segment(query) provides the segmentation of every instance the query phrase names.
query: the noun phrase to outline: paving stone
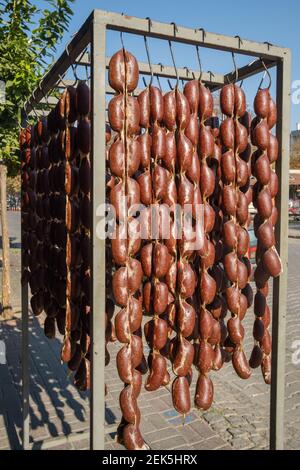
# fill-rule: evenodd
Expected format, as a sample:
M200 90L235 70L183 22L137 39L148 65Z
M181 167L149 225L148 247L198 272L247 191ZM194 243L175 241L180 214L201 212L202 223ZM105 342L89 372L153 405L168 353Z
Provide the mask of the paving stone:
M194 429L189 425L185 425L184 427L185 428L181 430L181 428L175 428L179 431L177 432L183 432L186 439L190 444L193 444L200 441L198 440L201 439L201 435Z
M213 436L216 436L216 432L213 431L206 422L202 421L198 420L200 421L193 422L189 425L192 429L202 437L206 439Z
M215 436L210 438L199 442L194 444L192 447L195 449L200 450L200 449L207 450L214 450L219 448L226 444L224 440L217 436Z
M217 432L215 433L221 434L221 433L226 431L230 425L229 425L228 421L224 420L216 422L216 423L211 424L212 429L215 431Z
M182 436L173 436L175 437L168 438L163 440L157 441L151 445L151 449L154 450L171 450L183 445L183 440Z
M72 446L73 444L74 449L80 450L89 449L90 447L90 443L89 439L84 439L82 440L76 441L72 441Z
M174 425L175 426L184 426L194 421L198 420L198 418L196 414L192 412L191 412L188 414L183 418L183 416L178 416L174 418L168 420L170 424Z
M223 420L223 416L222 416L219 414L212 411L208 411L203 414L204 419L210 424L213 424L219 422Z
M147 441L151 444L164 439L171 437L177 437L179 434L176 430L175 428L171 427L159 431L155 431L147 434Z
M232 435L233 439L241 437L247 437L248 433L243 429L239 427L229 427L227 431Z
M160 430L165 428L169 426L169 424L164 417L163 418L161 414L156 413L151 415L150 414L147 418L147 421L151 423L155 428L156 429Z
M143 419L141 420L140 429L143 435L145 435L152 432L157 430L157 428L153 425L149 419Z
M242 437L237 437L232 439L231 444L234 449L239 450L249 449L254 447L254 445L248 438Z
M192 447L188 444L183 444L185 445L176 446L178 447L173 447L172 450L190 450L191 448Z

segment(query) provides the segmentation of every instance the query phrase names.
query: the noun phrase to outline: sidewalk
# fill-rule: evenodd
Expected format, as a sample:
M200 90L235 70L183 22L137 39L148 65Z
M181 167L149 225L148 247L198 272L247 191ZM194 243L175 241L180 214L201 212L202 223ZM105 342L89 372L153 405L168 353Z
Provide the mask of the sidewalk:
M142 390L139 400L142 415L141 428L145 439L152 449L266 449L268 445L269 387L264 384L259 370L255 370L249 380L239 380L230 363L224 366L222 370L211 374L215 388L215 399L213 407L204 413L194 410L187 416L183 426L182 419L173 408L169 391L165 387L153 393ZM60 339L48 340L44 335L42 327L43 318L30 319L30 358L31 380L30 412L32 449L88 449L89 403L87 394L79 393L71 383L65 367L61 366L59 357L60 347ZM19 250L12 250L12 265L13 303L15 311L15 317L12 321L0 322L0 339L6 342L7 365L0 365L0 449L20 449L21 431L21 379L21 365L20 346L21 328L20 315ZM294 340L300 339L300 309L298 292L300 276L298 268L300 261L300 241L291 239L287 328L286 377L286 449L300 449L300 365L294 365L291 360ZM118 424L120 417L118 398L122 387L115 367L115 356L120 346L116 343L108 345L112 360L106 370L106 381L108 388L106 404L106 420L108 424ZM248 355L251 350L253 342L252 338L253 312L249 310L243 323L246 331L245 348ZM115 440L115 433L107 434L106 449L123 449Z

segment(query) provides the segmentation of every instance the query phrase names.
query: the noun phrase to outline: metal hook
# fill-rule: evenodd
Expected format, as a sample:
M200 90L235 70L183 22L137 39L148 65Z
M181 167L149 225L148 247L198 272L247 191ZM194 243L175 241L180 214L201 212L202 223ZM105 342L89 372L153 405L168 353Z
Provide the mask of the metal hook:
M264 62L262 58L260 58L262 64L265 70L262 78L258 87L258 89L261 89L261 86L263 82L266 75L268 75L269 81L268 87L265 87L269 90L271 86L272 82L272 79L269 71Z
M235 74L235 83L238 79L238 70L236 64L234 52L231 52L232 56L233 64L234 64Z
M264 45L265 43L268 47L268 51L272 45L273 47L273 44L267 41L264 41Z
M216 76L215 75L212 71L208 70L207 73L209 73L210 77L210 81L213 79L211 78Z
M174 90L174 88L171 83L170 80L171 79L167 79L168 84L171 90ZM178 86L178 82L177 85L175 86Z
M48 98L45 94L41 86L41 82L40 80L38 87L42 94L42 95L45 100L48 107L50 107L49 103ZM44 117L45 117L45 113L43 107L42 108L42 112Z
M189 77L190 70L189 69L187 66L184 66L184 68L186 71L186 76Z
M233 36L239 40L239 49L241 46L242 43L243 45L243 41L239 35L237 35Z
M148 44L147 38L148 37L144 36L145 47L147 56L148 64L150 69L151 79L150 77L149 88L152 84L153 80L153 73L151 61L149 49Z
M39 117L36 112L35 108L32 104L32 110L34 113L38 121ZM35 91L33 91L32 95L35 103L37 104L35 96Z
M162 88L160 80L158 73L156 76L159 87L161 92L163 91Z
M125 48L123 38L123 31L121 31L120 34L120 39L123 51L125 51Z
M152 26L152 21L150 17L147 17L144 19L148 20L148 27L150 33Z
M202 68L202 64L200 54L199 47L200 46L196 45L197 58L198 60L200 72L199 79L198 79L200 83L202 80L203 71Z
M176 89L178 86L179 82L179 78L177 69L175 61L173 52L172 45L171 41L170 40L168 41L170 50L173 63L173 64L175 71L176 75L176 79L177 83L176 84Z
M160 80L159 74L156 74L157 81L161 92L163 91L162 88ZM164 65L160 62L156 65L160 66L161 70L162 71L164 67Z
M64 81L63 77L59 74L58 75L58 76L60 80L60 81L66 89L68 86Z
M65 49L69 60L69 65L71 66L73 74L75 78L74 86L78 83L79 79L77 75L77 73L76 66L71 62L70 58L70 54L68 49L69 45L67 44Z
M203 43L205 41L206 33L205 29L203 28L197 28L196 30L195 28L195 33L199 32L197 31L202 31L202 39Z
M174 36L175 38L177 31L178 33L178 28L176 23L174 22L169 23L174 26L174 34L173 32Z
M88 82L89 82L91 78L91 74L88 73L88 65L85 65L86 80Z

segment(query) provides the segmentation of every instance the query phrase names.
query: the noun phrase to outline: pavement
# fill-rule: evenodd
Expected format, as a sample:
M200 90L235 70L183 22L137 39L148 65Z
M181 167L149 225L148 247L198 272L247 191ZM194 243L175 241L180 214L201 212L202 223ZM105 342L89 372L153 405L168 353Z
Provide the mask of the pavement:
M268 449L270 387L264 384L260 370L254 370L250 379L242 380L237 376L229 362L220 371L211 373L215 390L213 407L205 413L194 409L183 419L173 408L169 389L164 387L151 393L143 389L138 400L142 415L141 429L145 439L152 449L187 449ZM43 317L30 318L30 369L31 391L30 397L31 445L33 449L89 449L89 393L79 393L73 385L65 367L61 365L59 357L61 338L49 341L43 334ZM20 342L21 334L20 311L20 249L12 248L11 253L13 302L15 317L9 321L0 321L0 340L4 341L6 348L6 363L2 365L0 356L0 449L20 449L21 431L21 365ZM300 305L298 292L299 288L300 239L289 239L289 267L285 386L286 390L285 405L285 449L300 449ZM114 343L109 345L111 360L106 369L106 382L108 389L106 400L106 422L113 428L119 423L120 415L118 399L122 386L115 367L115 357L120 345ZM243 322L246 332L245 349L249 356L253 344L252 329L254 314L250 308ZM19 241L18 214L10 213L9 220L12 227L11 235L15 244ZM106 449L123 449L115 440L115 432L106 435Z

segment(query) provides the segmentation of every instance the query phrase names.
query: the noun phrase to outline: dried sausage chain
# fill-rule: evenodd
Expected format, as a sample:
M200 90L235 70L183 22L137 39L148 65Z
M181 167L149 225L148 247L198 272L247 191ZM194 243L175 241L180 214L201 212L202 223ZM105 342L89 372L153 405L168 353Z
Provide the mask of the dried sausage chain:
M108 77L110 86L116 91L108 106L109 125L106 130L106 200L113 206L116 217L113 238L106 241L106 342L118 340L120 347L116 360L117 369L124 386L120 394L121 422L118 429L118 439L128 450L148 449L139 429L141 414L138 403L144 373L146 390L150 392L170 383L173 371L172 394L174 408L184 416L191 410L190 388L194 366L198 373L194 405L204 411L212 405L213 383L209 374L231 360L236 373L243 379L249 378L252 369L260 366L266 383L271 382L271 365L270 310L267 304L269 278L278 276L283 268L275 246L274 226L278 215L274 200L278 190L278 178L272 166L278 157L278 141L271 131L277 122L276 106L267 89L259 89L254 101L255 118L246 111L246 96L241 88L231 82L221 89L220 104L224 118L220 125L213 113L213 98L209 89L199 80L190 80L181 92L178 86L164 94L151 83L135 98L139 77L138 63L130 52L122 48L110 60ZM64 336L61 358L74 373L74 384L83 391L90 388L91 251L90 234L91 168L90 90L83 81L75 87L68 87L47 117L20 131L20 142L22 166L23 282L30 284L33 315L46 314L44 327L46 336L53 339L57 330ZM252 201L257 210L254 220L254 229L258 241L256 258L253 337L254 345L249 362L243 349L245 331L242 322L254 298L250 284L251 266L249 259L249 205ZM176 222L173 210L176 204L185 210L180 215L191 220L190 229L185 224L181 237L176 237ZM194 249L190 243L192 230L203 234L203 243ZM197 218L199 204L203 209L203 228ZM143 314L151 317L141 331ZM144 338L150 349L148 358L144 354ZM169 225L169 237L164 237L163 226ZM139 217L130 208L143 207ZM251 175L257 180L253 188L249 185ZM151 226L154 213L157 231ZM106 346L106 365L110 359ZM113 316L116 304L119 311Z

